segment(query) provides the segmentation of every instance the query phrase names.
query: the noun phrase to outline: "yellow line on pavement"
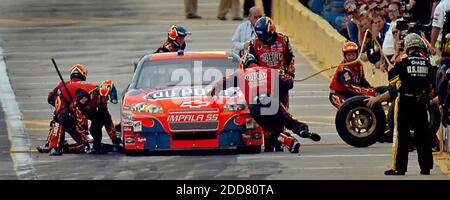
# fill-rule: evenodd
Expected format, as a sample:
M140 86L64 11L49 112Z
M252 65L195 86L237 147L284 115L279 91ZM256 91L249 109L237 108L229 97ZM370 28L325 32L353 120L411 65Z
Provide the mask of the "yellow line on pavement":
M36 150L10 150L8 151L4 151L5 154L18 153L38 153L38 151Z
M307 124L323 125L326 126L335 126L335 124L333 123L322 122L312 121L306 121L300 120L303 122Z
M23 120L23 123L26 125L32 125L49 126L50 122L50 120Z
M433 158L434 156L434 161L441 171L450 178L450 157L448 153L434 153Z
M303 144L303 143L300 145L305 146L324 146L339 145L349 145L342 141L333 141L335 142L331 142L321 143L322 142L307 144Z
M326 115L322 116L318 115L320 116L295 116L300 118L298 119L333 119L334 121L335 117L334 115Z
M41 132L45 131L45 132L49 130L49 128L25 128L25 132Z

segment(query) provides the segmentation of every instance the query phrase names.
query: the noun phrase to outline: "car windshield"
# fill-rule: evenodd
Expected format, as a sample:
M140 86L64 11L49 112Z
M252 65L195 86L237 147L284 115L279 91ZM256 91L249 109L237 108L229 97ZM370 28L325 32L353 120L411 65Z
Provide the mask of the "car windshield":
M136 89L154 89L178 86L182 87L185 86L204 86L210 84L234 73L238 68L238 63L230 58L198 58L194 59L178 59L159 61L148 61L144 62L139 75L136 81Z

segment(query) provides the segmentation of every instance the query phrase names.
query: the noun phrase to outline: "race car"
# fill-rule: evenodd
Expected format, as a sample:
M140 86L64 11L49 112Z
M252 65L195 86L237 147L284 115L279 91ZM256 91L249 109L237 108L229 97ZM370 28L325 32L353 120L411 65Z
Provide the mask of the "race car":
M236 54L228 52L175 52L146 55L141 58L136 66L135 72L132 81L124 94L121 109L121 131L123 139L123 145L125 153L133 153L137 151L212 149L234 149L257 153L261 151L261 146L263 142L263 130L252 118L246 105L244 95L240 89L232 86L212 96L211 91L215 82L222 80L226 76L233 74L239 67L239 58Z

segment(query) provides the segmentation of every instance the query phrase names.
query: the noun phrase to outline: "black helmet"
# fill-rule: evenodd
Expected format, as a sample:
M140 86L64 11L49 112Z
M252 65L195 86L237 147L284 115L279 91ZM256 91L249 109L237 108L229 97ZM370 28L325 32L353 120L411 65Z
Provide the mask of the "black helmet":
M255 24L255 31L259 40L263 43L266 44L273 39L276 35L276 28L271 18L267 17L260 17Z

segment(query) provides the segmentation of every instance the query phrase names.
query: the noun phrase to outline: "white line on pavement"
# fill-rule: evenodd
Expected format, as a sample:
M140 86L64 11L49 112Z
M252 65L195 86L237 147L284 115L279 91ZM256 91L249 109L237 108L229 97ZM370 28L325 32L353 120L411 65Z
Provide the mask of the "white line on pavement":
M304 108L319 107L334 107L330 104L308 104L300 105L296 105L295 102L290 102L289 108L290 106L290 108L294 107L299 108Z
M283 155L270 155L271 157L276 158L325 158L352 157L389 157L392 155L390 154L349 154L345 155L345 154L340 155L340 154L320 155L301 155L299 156L290 154L287 154ZM240 158L238 159L258 159L267 158L268 155L262 155L258 156L252 155L242 155L238 157Z
M30 150L30 143L28 135L24 134L24 125L22 121L22 116L15 98L15 95L10 84L9 79L7 74L5 61L3 56L0 56L0 101L5 115L8 137L10 141L11 145L11 150ZM19 180L20 179L38 179L33 166L31 154L22 153L20 154L10 154L12 159L14 163L14 169ZM3 55L3 50L0 46L0 55Z
M300 99L315 98L322 98L327 99L329 98L328 94L327 96L291 96L290 99Z

